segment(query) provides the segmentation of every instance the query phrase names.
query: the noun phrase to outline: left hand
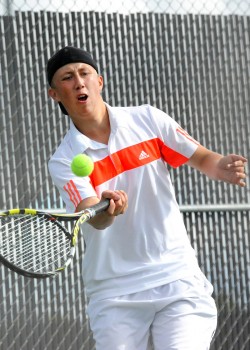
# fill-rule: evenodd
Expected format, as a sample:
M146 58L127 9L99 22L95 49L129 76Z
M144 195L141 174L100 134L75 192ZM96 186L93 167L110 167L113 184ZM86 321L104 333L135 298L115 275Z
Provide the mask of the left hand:
M226 182L233 184L238 185L242 187L246 186L245 178L246 180L245 165L247 161L248 160L244 157L239 155L231 154L230 155L224 156L220 158L217 164L217 169L219 176L220 179Z

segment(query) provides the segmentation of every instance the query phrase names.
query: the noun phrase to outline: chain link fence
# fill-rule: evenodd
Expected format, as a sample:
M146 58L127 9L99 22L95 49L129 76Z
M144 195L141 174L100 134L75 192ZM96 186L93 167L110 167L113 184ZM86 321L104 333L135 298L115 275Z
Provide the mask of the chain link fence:
M248 0L211 0L209 1L203 0L128 0L119 2L115 0L90 0L92 1L63 0L1 0L0 7L1 14L6 15L12 15L16 11L37 11L60 12L67 13L72 11L77 12L89 12L91 11L98 12L128 14L135 13L160 13L183 14L198 14L221 15L250 15L250 4Z
M104 99L111 105L129 105L149 103L167 112L204 145L213 150L223 153L240 153L250 157L250 1L188 1L92 1L70 1L0 0L0 177L0 208L5 209L13 207L34 207L42 209L63 209L63 204L49 177L47 163L69 126L69 121L48 97L45 69L47 59L59 48L65 45L80 46L90 51L97 60L105 82ZM214 286L214 296L218 305L219 315L218 329L212 346L212 350L250 350L250 309L249 305L250 285L250 186L242 189L209 180L202 175L184 166L176 170L170 170L190 239L196 251L202 269ZM0 271L1 286L0 293L0 348L4 350L56 349L94 350L94 344L85 314L85 302L84 287L81 276L81 263L84 245L81 238L74 266L55 279L39 281L20 277L1 266Z

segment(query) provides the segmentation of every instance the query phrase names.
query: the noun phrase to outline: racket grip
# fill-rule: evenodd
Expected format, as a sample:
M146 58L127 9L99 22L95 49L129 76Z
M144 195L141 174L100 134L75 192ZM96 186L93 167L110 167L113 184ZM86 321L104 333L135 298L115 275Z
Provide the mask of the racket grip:
M91 216L93 216L101 212L106 210L109 207L110 199L107 199L103 200L98 203L90 208L92 211L93 209L94 215Z

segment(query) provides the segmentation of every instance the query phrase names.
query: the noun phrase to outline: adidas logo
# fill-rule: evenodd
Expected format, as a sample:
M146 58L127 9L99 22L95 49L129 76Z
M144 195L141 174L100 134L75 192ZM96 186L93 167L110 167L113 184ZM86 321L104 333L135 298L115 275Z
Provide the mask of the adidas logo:
M139 160L145 159L150 157L145 151L141 151L139 158Z

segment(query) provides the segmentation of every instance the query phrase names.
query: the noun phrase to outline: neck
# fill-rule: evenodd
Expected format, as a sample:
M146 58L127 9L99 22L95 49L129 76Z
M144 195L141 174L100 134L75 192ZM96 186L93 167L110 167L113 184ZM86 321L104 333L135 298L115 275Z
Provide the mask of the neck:
M77 120L73 120L74 123L77 129L82 133L89 138L93 140L104 144L108 144L108 142L110 134L110 124L108 112L105 104L103 103L101 107L93 112L93 115L88 115L88 118L83 118L86 120L80 119L79 121Z

